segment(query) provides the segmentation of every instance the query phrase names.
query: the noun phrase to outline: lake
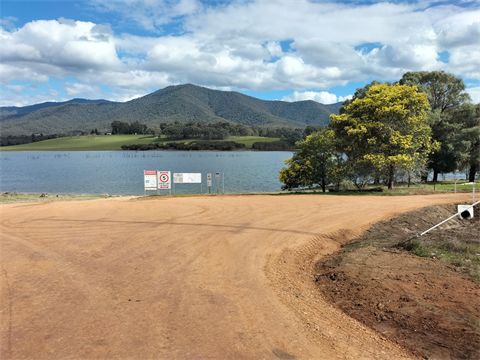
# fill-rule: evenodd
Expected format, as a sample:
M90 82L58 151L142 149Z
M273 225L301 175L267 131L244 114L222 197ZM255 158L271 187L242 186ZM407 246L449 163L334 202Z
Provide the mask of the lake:
M213 182L210 192L217 193L217 182L215 172L224 175L225 193L238 193L276 191L281 190L278 171L284 166L284 160L293 156L293 152L255 152L251 151L213 152L151 151L146 152L124 151L77 151L73 152L0 152L0 192L65 194L99 194L122 195L143 195L143 170L171 171L172 173L202 173L202 184L175 184L175 193L208 193L206 174L212 172ZM219 182L219 191L222 192L222 176ZM161 190L160 194L167 194L169 190ZM146 194L155 194L153 190Z

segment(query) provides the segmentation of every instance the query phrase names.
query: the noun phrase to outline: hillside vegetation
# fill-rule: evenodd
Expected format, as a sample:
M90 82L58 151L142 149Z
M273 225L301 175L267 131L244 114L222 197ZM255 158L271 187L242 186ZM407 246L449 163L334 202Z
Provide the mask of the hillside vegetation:
M189 84L176 86L171 86L131 101L123 103L90 103L86 104L72 103L40 109L29 113L5 116L0 116L0 128L3 135L22 135L35 133L40 134L88 132L92 129L97 129L101 132L110 131L112 122L116 120L129 123L137 121L150 127L163 123L202 121L209 123L224 121L249 125L287 126L304 127L308 125L320 125L324 126L328 124L330 114L338 114L338 106L323 105L313 101L289 102L261 100L235 92L217 91Z
M45 108L54 107L68 104L72 104L76 103L81 104L106 103L116 103L111 101L101 99L97 100L90 100L84 99L76 98L71 100L63 102L46 102L22 107L10 106L4 107L0 107L0 115L6 116L11 115L17 115L29 113L38 110Z
M76 136L53 139L15 146L1 147L1 151L93 151L107 151L122 150L122 145L144 145L160 143L170 143L174 141L168 141L164 138L158 138L150 136L140 135L108 135L106 136ZM226 141L233 141L240 144L244 144L246 150L251 148L254 143L259 142L267 143L268 142L278 142L280 138L267 138L255 136L232 136ZM183 140L182 143L188 143L193 141L199 143L206 141L201 139L196 139L192 140Z

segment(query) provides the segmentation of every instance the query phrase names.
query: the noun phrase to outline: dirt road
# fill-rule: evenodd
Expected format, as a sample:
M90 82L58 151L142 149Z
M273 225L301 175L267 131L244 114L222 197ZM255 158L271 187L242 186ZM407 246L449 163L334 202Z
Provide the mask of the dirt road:
M375 222L427 205L470 201L470 194L391 197L363 196L225 196L139 199L113 199L88 201L1 205L1 358L68 359L213 358L217 359L372 358L405 358L410 354L328 304L313 283L313 266L320 256L337 250L341 242L359 233Z

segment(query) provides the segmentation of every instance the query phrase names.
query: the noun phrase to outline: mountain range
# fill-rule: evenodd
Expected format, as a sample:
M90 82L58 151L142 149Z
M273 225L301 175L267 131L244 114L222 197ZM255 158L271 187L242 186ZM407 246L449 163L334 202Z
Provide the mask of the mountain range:
M45 103L22 107L0 107L0 128L2 136L11 135L28 135L33 133L54 134L52 133L67 134L81 131L88 132L95 128L102 132L110 131L112 121L116 120L129 123L136 121L151 126L157 126L163 122L170 123L177 121L184 123L191 121L204 121L208 123L224 121L249 125L304 127L308 125L328 125L330 114L338 114L339 104L324 105L314 101L305 101L291 102L262 100L236 92L214 90L189 84L174 86L170 86L147 95L124 103L117 103L104 100L95 100L75 99L61 103Z

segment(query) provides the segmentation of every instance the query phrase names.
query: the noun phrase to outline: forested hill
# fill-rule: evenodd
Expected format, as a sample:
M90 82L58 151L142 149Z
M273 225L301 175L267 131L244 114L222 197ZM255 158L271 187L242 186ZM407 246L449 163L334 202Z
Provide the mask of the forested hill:
M69 133L77 131L89 131L95 128L102 132L110 130L112 121L116 120L129 123L136 121L151 126L157 126L163 122L170 123L176 121L183 123L190 121L204 121L208 123L220 121L227 121L249 125L291 126L302 127L309 125L325 125L329 123L329 116L333 113L338 113L338 107L325 105L312 101L289 102L277 101L265 101L235 92L213 90L189 84L176 86L170 86L147 95L124 103L92 103L86 104L72 103L40 109L30 113L6 116L0 117L0 127L2 135L17 135L37 133L51 134L56 133Z
M77 103L81 104L100 103L116 103L111 101L101 99L97 100L91 100L85 99L75 98L69 101L61 102L46 102L38 104L30 105L31 106L17 107L13 106L9 107L0 107L0 115L13 115L24 114L32 112L40 109L59 106L67 104Z

